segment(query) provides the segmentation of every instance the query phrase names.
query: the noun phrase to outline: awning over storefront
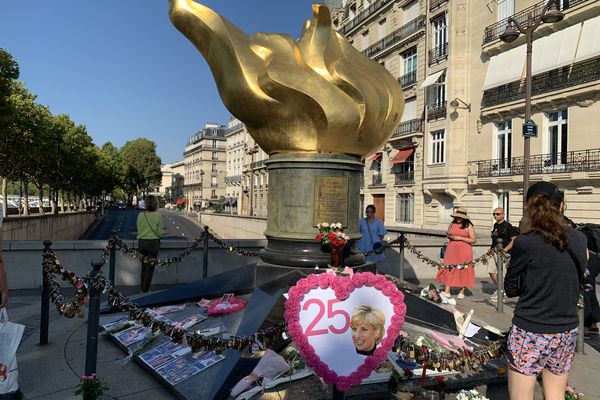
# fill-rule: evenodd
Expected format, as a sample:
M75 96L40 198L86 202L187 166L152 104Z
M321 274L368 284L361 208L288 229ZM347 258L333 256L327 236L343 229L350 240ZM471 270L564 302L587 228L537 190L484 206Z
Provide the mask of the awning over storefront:
M441 76L445 73L445 69L440 71L439 71L428 76L423 82L420 87L420 89L423 89L433 85L437 83L440 84L445 83L442 81L443 82L438 82Z
M400 149L392 159L390 162L392 165L395 164L400 164L406 162L407 159L414 153L415 149L414 147L412 147L408 148Z
M533 42L532 57L532 74L534 75L569 65L574 61L578 40L581 30L581 24L576 24L565 29L555 32L550 35L538 39Z
M600 55L600 16L587 20L583 24L580 40L575 59L575 62L586 60Z
M374 155L367 159L367 161L372 161L380 159L382 157L382 153L380 151L379 153L375 153Z
M526 46L519 46L495 56L491 57L489 62L485 80L483 86L483 90L485 90L519 80L523 76L523 72L525 63L526 50Z

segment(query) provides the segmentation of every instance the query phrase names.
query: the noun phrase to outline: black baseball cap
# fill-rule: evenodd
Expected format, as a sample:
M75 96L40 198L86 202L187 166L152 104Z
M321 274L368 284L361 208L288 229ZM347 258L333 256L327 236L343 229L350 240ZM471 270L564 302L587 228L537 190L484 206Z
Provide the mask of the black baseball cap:
M560 191L556 185L550 182L540 181L530 186L527 192L526 200L529 200L531 196L537 194L541 194L545 195L550 198L553 202L559 203L563 200L563 196Z

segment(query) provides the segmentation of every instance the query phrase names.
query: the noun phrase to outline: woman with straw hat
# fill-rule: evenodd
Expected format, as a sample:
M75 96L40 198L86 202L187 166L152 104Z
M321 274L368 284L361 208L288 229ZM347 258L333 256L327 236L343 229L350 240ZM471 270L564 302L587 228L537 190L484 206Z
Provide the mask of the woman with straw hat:
M465 265L473 262L473 253L472 246L476 241L476 236L475 231L465 207L460 207L450 216L454 219L450 224L447 231L448 244L443 261L443 265L457 265L450 269L442 267L436 276L436 281L443 283L445 287L443 294L449 298L451 295L451 287L460 287L460 291L457 297L460 299L464 298L464 288L473 288L475 284L475 277L473 265Z

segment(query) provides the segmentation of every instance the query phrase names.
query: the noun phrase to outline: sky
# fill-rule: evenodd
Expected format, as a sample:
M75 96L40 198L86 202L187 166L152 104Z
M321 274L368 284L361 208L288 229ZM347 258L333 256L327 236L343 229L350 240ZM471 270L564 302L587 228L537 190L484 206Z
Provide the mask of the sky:
M226 124L232 116L223 105L206 62L199 52L171 23L168 16L168 0L22 0L16 1L0 0L0 47L11 53L20 66L20 79L30 92L36 95L38 103L48 106L53 114L68 114L75 123L84 125L98 147L109 141L118 147L133 139L144 137L154 141L163 164L182 160L186 140L208 122ZM305 20L312 16L311 0L205 0L201 3L220 13L248 34L259 32L287 33L297 40Z

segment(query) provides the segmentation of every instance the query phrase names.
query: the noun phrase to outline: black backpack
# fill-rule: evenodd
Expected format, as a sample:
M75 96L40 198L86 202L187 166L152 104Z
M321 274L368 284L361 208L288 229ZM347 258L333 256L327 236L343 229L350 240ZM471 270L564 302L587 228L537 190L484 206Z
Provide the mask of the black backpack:
M587 240L587 246L590 253L590 257L587 268L589 271L590 279L595 279L600 273L600 256L599 252L600 248L600 224L588 223L577 225L577 229L585 235Z

